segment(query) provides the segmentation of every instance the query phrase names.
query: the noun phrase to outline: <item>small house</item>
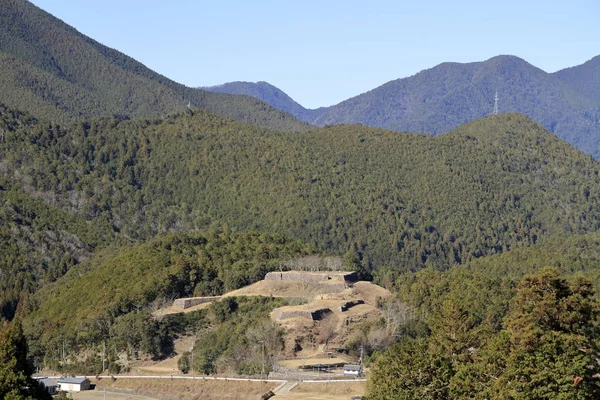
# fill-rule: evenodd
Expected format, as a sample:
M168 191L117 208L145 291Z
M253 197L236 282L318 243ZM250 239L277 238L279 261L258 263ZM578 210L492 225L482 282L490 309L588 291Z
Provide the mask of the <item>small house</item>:
M48 378L38 378L37 380L42 384L50 395L54 395L57 394L58 385L57 382L52 379Z
M344 365L343 370L344 375L353 376L361 376L362 374L362 369L360 365L355 365L348 364Z
M83 377L62 377L56 380L60 391L81 391L90 389L90 382L87 378Z

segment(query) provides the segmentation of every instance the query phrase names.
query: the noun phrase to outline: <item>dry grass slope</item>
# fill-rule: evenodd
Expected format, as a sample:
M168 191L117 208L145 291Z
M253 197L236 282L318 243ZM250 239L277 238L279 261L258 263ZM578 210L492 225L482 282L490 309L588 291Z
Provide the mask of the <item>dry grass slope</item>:
M151 379L116 379L115 381L104 379L98 382L98 387L116 388L130 390L138 394L161 400L219 400L223 399L242 400L259 400L261 395L275 388L279 384L267 382L227 381L178 380L159 379L155 380Z

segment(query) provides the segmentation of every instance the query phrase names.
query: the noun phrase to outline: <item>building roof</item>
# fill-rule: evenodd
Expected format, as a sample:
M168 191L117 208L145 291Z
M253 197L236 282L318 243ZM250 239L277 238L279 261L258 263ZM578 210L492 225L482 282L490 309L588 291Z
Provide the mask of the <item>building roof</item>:
M45 387L56 387L58 386L56 382L52 379L48 378L41 378L37 380L42 383Z
M59 383L77 384L81 384L87 381L88 381L88 379L84 377L61 377L57 379L58 384Z
M361 369L360 365L353 365L347 364L343 366L344 371L361 371Z

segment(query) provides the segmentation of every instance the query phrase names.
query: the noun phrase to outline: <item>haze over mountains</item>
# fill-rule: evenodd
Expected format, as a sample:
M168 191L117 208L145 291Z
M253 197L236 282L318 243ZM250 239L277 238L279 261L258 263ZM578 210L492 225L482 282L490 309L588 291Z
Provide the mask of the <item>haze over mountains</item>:
M205 89L217 92L252 95L309 123L320 126L342 123L361 124L400 131L429 133L435 135L445 133L464 123L490 114L493 110L495 92L498 91L500 112L520 112L526 114L581 150L598 158L600 154L600 55L582 65L553 73L547 73L515 56L497 56L486 61L465 64L455 63L444 63L406 78L395 80L333 106L310 110L305 109L279 90L265 83L234 82Z

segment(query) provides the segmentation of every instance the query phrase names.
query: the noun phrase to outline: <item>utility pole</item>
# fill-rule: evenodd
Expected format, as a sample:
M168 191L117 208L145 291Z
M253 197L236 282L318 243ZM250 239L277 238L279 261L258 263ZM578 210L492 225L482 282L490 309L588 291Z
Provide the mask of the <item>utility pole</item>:
M360 354L360 358L359 360L360 372L358 373L362 374L363 368L363 353L364 347L362 343L361 342Z
M191 357L190 370L191 370L194 364L194 358L195 342L192 346L191 353Z
M261 380L263 380L263 378L265 370L265 343L264 341L260 341L258 342L262 344L262 354L263 356L262 361L261 376Z
M103 373L106 369L105 362L106 364L106 342L105 338L103 341L103 351L102 368Z

